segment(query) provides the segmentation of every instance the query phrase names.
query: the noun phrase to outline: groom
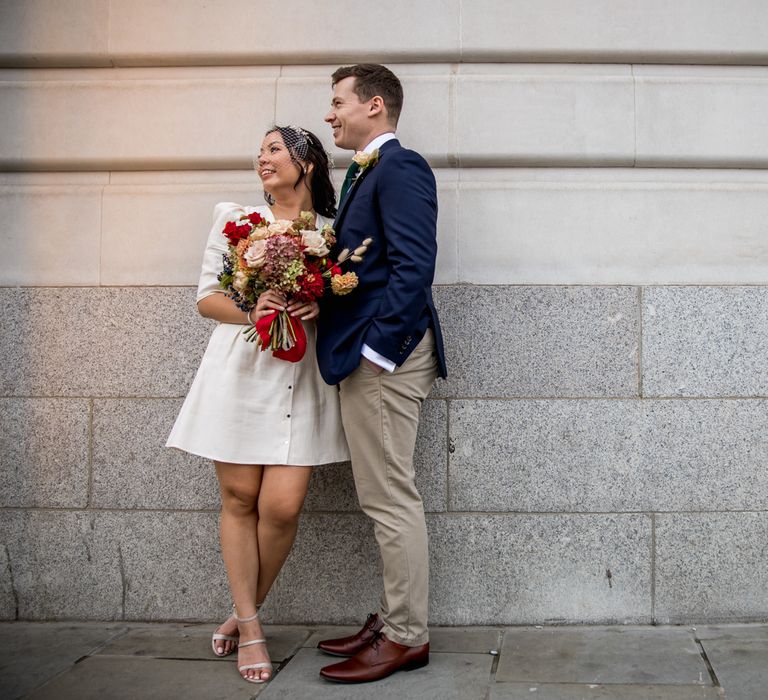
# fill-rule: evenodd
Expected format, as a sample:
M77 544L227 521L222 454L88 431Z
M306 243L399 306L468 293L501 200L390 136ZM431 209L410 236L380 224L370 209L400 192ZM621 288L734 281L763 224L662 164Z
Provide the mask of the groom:
M321 669L321 675L328 680L351 683L379 680L401 669L419 668L429 662L428 625L428 549L423 504L414 482L413 456L421 406L437 376L446 377L442 336L431 292L435 266L437 203L435 179L423 157L402 147L394 135L403 100L402 86L396 75L381 65L361 64L337 69L332 76L333 96L327 117L337 147L358 151L345 179L336 221L337 250L357 248L365 238L373 239L362 261L350 267L359 276L359 286L347 296L331 296L324 302L318 323L317 358L325 382L339 385L343 425L350 448L354 478L361 507L372 520L383 563L383 592L378 613L371 614L361 630L351 637L320 642L320 650L349 659Z

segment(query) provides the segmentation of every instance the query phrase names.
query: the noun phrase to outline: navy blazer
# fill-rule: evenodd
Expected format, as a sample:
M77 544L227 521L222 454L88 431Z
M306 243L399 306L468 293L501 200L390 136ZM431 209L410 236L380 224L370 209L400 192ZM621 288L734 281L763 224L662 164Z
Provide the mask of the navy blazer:
M343 248L355 249L366 238L374 239L361 263L345 263L344 271L355 271L359 278L359 286L348 295L340 296L329 294L323 298L317 326L317 358L322 377L330 385L339 383L359 366L364 343L400 367L431 326L434 332L439 375L443 378L447 375L441 331L431 292L437 249L436 233L437 199L434 175L425 160L418 154L402 147L395 138L381 145L379 160L360 174L342 202L334 224L338 241L332 252L335 258Z

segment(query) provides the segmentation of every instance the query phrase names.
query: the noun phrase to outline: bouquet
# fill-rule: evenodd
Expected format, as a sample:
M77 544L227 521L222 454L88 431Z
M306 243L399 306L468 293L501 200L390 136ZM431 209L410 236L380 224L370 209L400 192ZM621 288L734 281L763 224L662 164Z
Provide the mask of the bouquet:
M242 310L251 311L262 293L272 289L290 299L306 302L316 301L329 291L340 296L350 292L359 284L355 272L342 272L341 265L348 262L360 262L372 240L367 238L355 250L343 249L335 262L329 257L331 248L336 242L335 233L332 227L326 224L319 230L314 226L314 216L309 212L302 212L294 221L280 220L271 223L256 212L240 216L238 220L226 222L223 232L229 243L222 271L218 277L220 285ZM245 330L246 340L258 342L263 351L270 347L274 356L295 363L303 357L306 347L306 336L300 319L289 316L286 311L273 311Z

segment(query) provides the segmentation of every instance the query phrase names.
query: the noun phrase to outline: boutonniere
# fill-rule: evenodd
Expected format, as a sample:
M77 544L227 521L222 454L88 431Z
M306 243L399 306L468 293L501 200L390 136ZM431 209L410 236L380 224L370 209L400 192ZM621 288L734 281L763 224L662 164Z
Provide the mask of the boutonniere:
M374 166L379 161L379 149L374 149L372 152L368 153L361 151L356 152L352 158L353 161L359 165L359 173L363 172L367 169Z

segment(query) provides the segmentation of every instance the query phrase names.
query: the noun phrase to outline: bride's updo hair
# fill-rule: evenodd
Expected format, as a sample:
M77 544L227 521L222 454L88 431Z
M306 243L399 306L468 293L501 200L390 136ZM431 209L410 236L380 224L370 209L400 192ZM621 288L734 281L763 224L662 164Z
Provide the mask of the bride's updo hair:
M337 210L335 203L336 199L334 187L330 177L330 164L329 157L318 137L308 130L293 125L285 126L276 125L266 131L264 135L275 132L280 133L293 162L299 166L300 174L294 185L294 189L307 179L303 164L313 164L311 183L311 194L314 210L323 217L334 218ZM268 202L272 197L265 193Z

